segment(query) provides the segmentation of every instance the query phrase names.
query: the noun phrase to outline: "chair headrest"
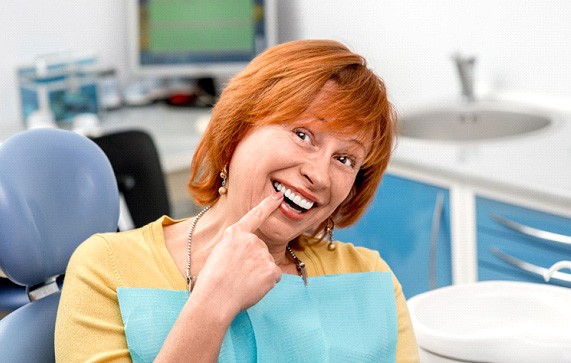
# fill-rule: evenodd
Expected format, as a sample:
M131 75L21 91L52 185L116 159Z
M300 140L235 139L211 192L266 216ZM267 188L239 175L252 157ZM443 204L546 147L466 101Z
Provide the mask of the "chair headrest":
M94 142L83 136L70 131L44 128L24 131L11 137L0 146L0 267L9 279L20 285L31 286L43 283L52 277L64 273L70 256L79 244L94 233L116 231L119 213L119 201L116 180L111 166L106 156Z

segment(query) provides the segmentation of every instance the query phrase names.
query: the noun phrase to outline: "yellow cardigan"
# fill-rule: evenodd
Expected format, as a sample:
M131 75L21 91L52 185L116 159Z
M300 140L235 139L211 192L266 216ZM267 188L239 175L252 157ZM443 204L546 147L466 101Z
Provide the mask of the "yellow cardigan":
M56 360L62 362L131 362L126 340L117 297L117 287L130 287L181 290L186 289L186 279L179 271L165 245L162 227L178 222L166 217L162 218L139 229L125 232L94 235L80 245L73 255L68 266L56 321L55 342ZM377 252L338 241L335 251L328 251L326 242L320 242L303 240L294 253L306 264L308 276L357 272L390 271L388 265L382 260ZM394 291L397 304L398 322L397 362L419 362L418 349L403 293L399 282L394 278Z

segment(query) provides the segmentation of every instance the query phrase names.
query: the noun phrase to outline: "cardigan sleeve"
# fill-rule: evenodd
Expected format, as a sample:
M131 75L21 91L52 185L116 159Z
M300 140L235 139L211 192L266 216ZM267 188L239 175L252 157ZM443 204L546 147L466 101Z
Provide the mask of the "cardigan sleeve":
M56 361L67 362L131 362L126 340L116 292L120 282L111 247L103 235L94 235L80 245L71 258L66 271L56 322L55 337L55 345Z

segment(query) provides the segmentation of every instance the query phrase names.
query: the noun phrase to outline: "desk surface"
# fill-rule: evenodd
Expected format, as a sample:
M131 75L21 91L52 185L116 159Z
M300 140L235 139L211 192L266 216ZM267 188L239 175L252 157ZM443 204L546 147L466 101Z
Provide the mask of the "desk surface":
M174 108L167 105L154 105L132 108L126 108L108 112L102 116L102 129L106 131L134 128L146 130L152 135L158 148L163 170L167 173L189 168L194 151L210 118L210 110L205 108Z
M189 168L193 153L210 118L210 109L204 108L177 108L161 104L137 107L128 107L106 112L101 116L101 129L105 132L126 129L141 129L150 133L156 143L165 173L175 172ZM13 127L1 127L0 132L0 143L12 135L24 130L24 124Z

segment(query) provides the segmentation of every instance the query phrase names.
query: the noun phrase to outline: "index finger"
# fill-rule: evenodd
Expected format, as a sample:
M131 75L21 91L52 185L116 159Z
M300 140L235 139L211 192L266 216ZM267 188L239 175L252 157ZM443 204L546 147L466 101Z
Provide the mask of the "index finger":
M277 209L281 203L283 199L283 193L279 192L275 192L264 199L256 206L243 216L236 224L242 229L251 233L257 230L270 215L273 211Z

